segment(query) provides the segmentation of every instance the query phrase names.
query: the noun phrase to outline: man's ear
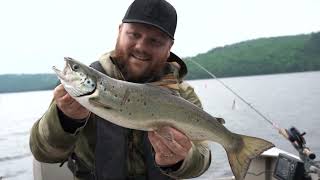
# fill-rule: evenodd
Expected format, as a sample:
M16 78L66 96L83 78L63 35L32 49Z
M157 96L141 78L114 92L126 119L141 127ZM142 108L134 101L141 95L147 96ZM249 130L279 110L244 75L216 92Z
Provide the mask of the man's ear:
M170 43L170 45L169 49L167 53L167 60L170 56L171 49L174 43L173 39Z
M120 32L123 26L123 23L121 23L118 28L120 29L118 29L119 31Z

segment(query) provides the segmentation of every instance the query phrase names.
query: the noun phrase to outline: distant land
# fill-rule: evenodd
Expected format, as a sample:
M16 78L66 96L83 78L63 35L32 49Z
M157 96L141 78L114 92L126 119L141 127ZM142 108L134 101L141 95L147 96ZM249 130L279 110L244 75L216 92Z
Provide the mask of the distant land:
M6 74L4 75L0 75L0 93L17 92L31 91L44 90L48 90L52 89L58 84L58 80L56 75L54 74Z
M224 77L243 76L293 72L314 71L320 70L320 32L316 33L288 36L255 39L233 44L215 48L205 53L196 55L197 56L183 58L188 66L188 74L186 78L187 80L211 78L211 76L203 70L190 61L191 60L195 61L203 66L209 71L219 77ZM7 74L3 75L0 75L0 93L29 91L42 90L49 90L54 88L58 82L56 75L52 74Z
M243 76L294 72L313 71L320 70L320 32L301 35L264 38L246 41L222 47L215 48L205 53L196 55L195 57L184 58L189 71L187 79L196 79L211 78L208 73L201 69L189 60L195 61L203 66L217 77L224 77Z

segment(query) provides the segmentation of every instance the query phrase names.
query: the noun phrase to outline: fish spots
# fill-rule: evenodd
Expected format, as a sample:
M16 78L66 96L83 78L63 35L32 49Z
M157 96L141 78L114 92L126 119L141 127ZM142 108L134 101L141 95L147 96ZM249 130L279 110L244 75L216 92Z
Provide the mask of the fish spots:
M154 117L154 113L152 113L151 116Z
M99 84L102 85L103 85L103 82L101 80Z
M104 87L104 91L108 90L106 89L108 88Z
M128 97L127 102L130 102L130 99Z
M147 104L146 102L143 103L145 107Z
M95 88L96 84L95 85L95 81L93 81L90 79L84 79L84 82L83 82L85 86L89 87L92 86L90 87ZM82 77L81 80L82 82Z
M129 112L129 116L133 115L131 114L133 113Z
M120 108L120 112L123 112L122 108L121 110Z

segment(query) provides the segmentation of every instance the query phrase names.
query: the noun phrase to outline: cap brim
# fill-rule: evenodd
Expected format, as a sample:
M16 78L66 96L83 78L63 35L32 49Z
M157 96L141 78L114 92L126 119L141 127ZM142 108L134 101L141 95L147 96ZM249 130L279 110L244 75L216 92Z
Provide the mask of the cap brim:
M125 23L140 23L144 24L151 25L159 29L169 36L173 41L174 39L174 37L167 31L163 28L153 23L146 21L135 19L123 19L122 22Z

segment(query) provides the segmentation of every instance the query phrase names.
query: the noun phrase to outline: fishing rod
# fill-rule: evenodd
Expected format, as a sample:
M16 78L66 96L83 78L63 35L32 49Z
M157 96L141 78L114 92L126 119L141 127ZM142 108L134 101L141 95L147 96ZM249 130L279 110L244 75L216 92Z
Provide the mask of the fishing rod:
M259 115L270 124L274 127L278 129L277 127L278 127L277 125L270 120L257 109L248 102L237 93L231 88L219 79L213 74L201 65L200 64L196 62L191 59L188 59L195 64L210 75L211 76L220 83L227 89L231 92L236 96L243 102L247 105Z
M200 64L195 61L191 59L187 59L196 65L201 69L208 73L211 77L218 81L221 85L227 89L237 97L267 122L273 126L286 140L289 140L294 147L299 153L299 156L303 163L297 159L280 153L278 159L275 170L274 177L281 180L299 180L297 179L306 180L311 180L311 174L315 174L318 178L316 179L320 180L320 162L314 161L316 155L311 151L309 147L306 146L306 142L303 136L307 133L303 132L301 134L297 128L293 127L286 129L280 127L275 123L269 119L261 112L248 102L231 88ZM291 162L290 166L283 166L283 162ZM284 172L288 172L286 174L284 177Z

